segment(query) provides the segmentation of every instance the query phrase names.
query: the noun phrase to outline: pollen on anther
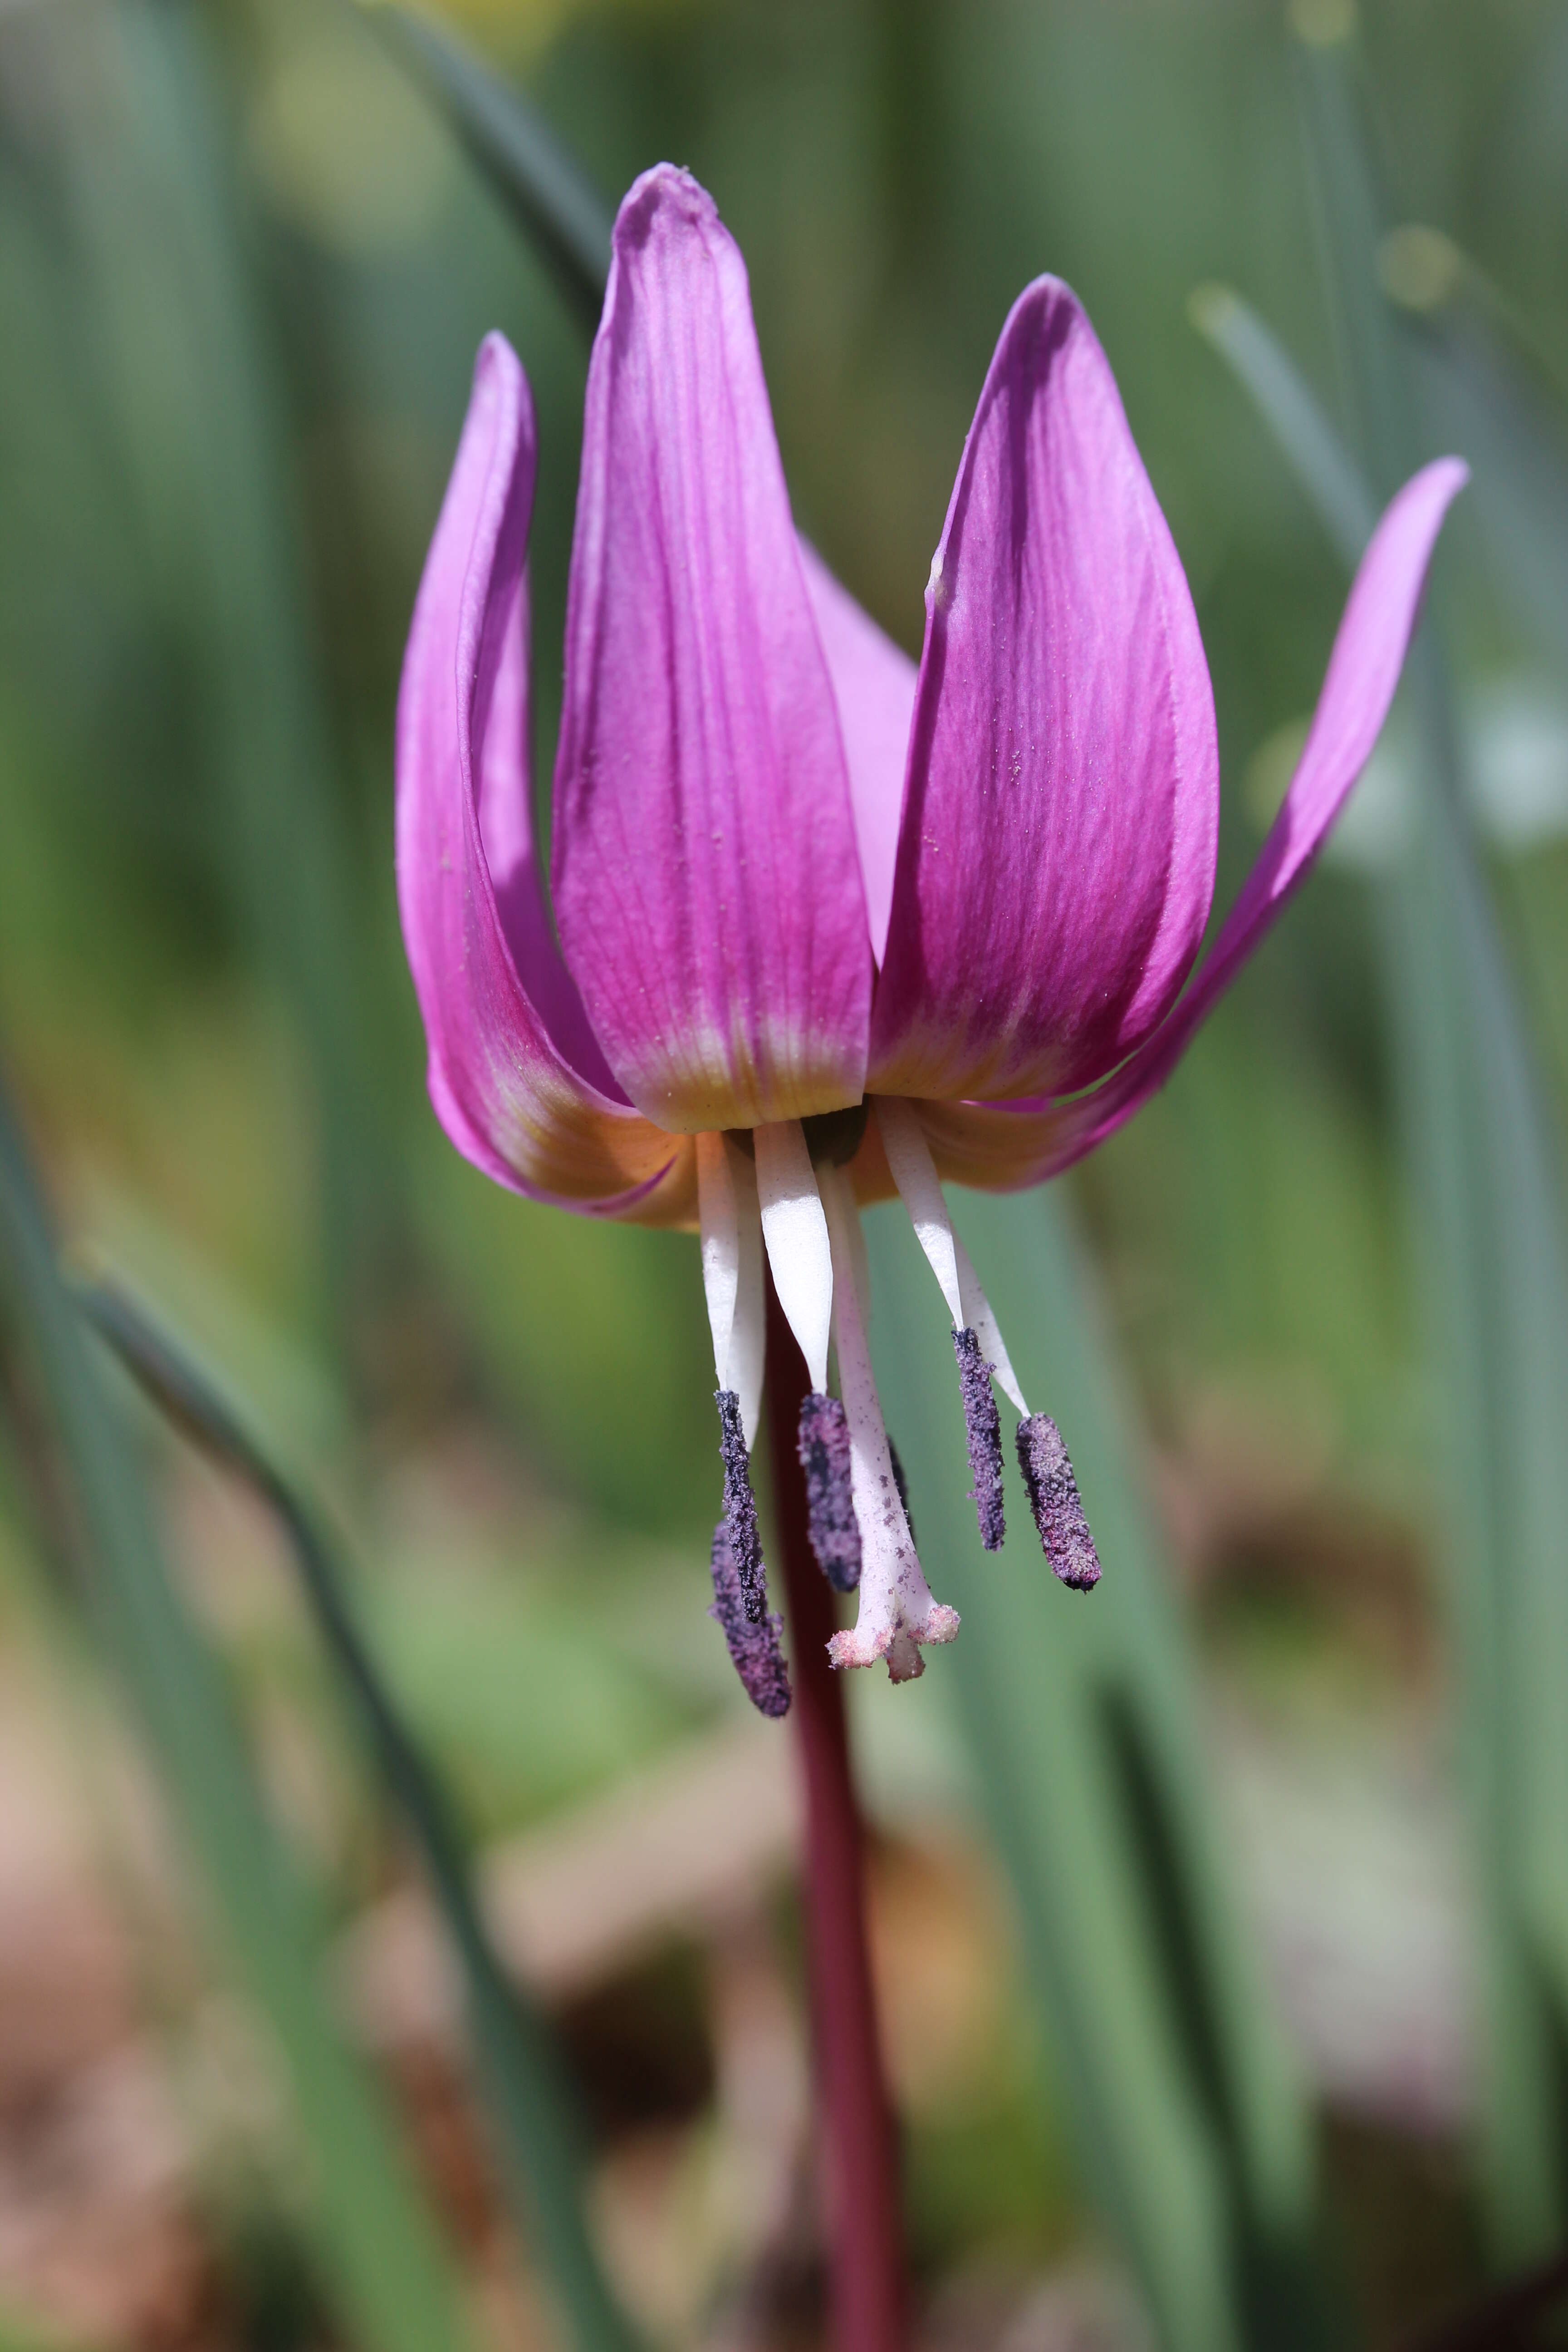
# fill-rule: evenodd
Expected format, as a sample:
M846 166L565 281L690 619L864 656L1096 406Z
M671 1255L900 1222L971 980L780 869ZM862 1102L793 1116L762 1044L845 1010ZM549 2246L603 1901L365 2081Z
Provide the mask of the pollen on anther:
M721 1444L723 1470L723 1511L738 1591L746 1619L753 1625L762 1623L765 1612L765 1588L761 1540L749 1476L749 1454L743 1432L738 1392L727 1390L715 1391L721 1423Z
M762 1715L777 1719L788 1714L792 1696L787 1668L780 1644L783 1618L763 1607L753 1620L737 1570L727 1524L722 1518L715 1528L710 1555L714 1599L709 1612L723 1631L731 1659L746 1692Z
M798 1454L805 1477L809 1537L816 1558L830 1585L847 1593L858 1588L861 1570L861 1539L851 1497L851 1451L847 1410L840 1400L815 1391L803 1401L798 1428Z
M1068 1455L1058 1428L1050 1416L1039 1412L1019 1422L1016 1439L1019 1462L1044 1552L1053 1571L1069 1589L1088 1592L1100 1580L1101 1570Z
M966 1432L969 1465L973 1480L971 1497L975 1503L982 1543L988 1551L1000 1550L1005 1538L1003 1465L999 1415L991 1382L991 1368L983 1354L975 1329L966 1327L953 1329L952 1339L959 1369Z

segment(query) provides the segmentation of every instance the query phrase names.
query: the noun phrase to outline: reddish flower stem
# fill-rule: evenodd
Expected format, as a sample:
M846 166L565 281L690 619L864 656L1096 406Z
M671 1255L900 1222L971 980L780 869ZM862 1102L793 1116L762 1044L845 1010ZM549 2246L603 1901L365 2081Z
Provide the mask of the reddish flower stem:
M807 1922L818 2111L823 2151L833 2338L840 2352L904 2352L907 2337L902 2235L891 2112L884 2079L866 1927L864 1837L854 1786L842 1688L826 1654L837 1622L832 1593L809 1549L805 1482L795 1449L799 1411L808 1385L805 1365L769 1281L766 1388L779 1565L789 1622L793 1708L805 1788Z

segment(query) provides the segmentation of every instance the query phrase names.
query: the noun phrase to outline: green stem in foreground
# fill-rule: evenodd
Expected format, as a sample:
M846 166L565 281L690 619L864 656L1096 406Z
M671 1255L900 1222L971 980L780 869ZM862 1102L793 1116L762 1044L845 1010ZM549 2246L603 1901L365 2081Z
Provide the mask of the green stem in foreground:
M864 1836L854 1785L842 1685L827 1661L826 1643L837 1624L831 1594L809 1546L805 1485L796 1451L800 1408L807 1389L805 1368L769 1281L767 1412L774 1498L775 1562L782 1574L792 1640L793 1714L803 1769L806 1811L805 1888L818 2113L824 2159L824 2212L828 2248L832 2329L838 2352L904 2352L908 2336L903 2245L891 2110L884 2079L866 1925Z

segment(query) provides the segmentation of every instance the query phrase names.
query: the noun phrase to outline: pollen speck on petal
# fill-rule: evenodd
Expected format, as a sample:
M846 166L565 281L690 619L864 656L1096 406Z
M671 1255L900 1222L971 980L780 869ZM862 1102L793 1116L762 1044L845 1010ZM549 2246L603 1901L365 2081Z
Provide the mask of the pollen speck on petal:
M975 1503L982 1543L989 1552L1001 1549L1005 1537L1003 1468L999 1414L991 1384L991 1367L983 1354L976 1330L967 1327L954 1329L952 1339L960 1373L969 1464L973 1483L970 1496Z
M1047 1415L1037 1412L1019 1423L1016 1451L1046 1559L1057 1577L1071 1590L1088 1592L1100 1581L1101 1570L1067 1449L1057 1423Z
M742 1685L760 1713L773 1719L781 1718L789 1712L792 1696L787 1669L780 1645L783 1618L763 1609L754 1622L750 1613L750 1593L742 1588L726 1522L721 1519L715 1528L711 1553L711 1572L715 1598L709 1612L720 1624Z
M856 1590L859 1581L862 1554L860 1533L853 1509L851 1449L847 1417L842 1401L816 1391L803 1401L798 1429L798 1455L805 1476L809 1537L815 1556L829 1583L842 1593Z

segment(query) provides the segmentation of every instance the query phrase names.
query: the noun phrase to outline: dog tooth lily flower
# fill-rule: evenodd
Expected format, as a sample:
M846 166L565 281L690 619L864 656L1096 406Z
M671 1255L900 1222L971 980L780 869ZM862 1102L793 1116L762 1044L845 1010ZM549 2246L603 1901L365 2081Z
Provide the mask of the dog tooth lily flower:
M426 1031L433 1107L456 1147L503 1185L580 1213L698 1229L718 1381L725 1510L714 1544L715 1610L752 1699L775 1715L789 1705L748 1479L763 1372L763 1253L812 1381L800 1434L815 1549L833 1581L858 1591L858 1622L832 1641L832 1662L919 1674L921 1645L952 1639L958 1617L933 1599L917 1557L871 1371L860 1204L900 1193L950 1308L983 1543L1002 1541L1001 1438L993 1378L1019 1412L1018 1454L1047 1558L1067 1584L1087 1590L1100 1572L1059 1431L1027 1402L942 1196L943 1181L1012 1190L1059 1172L1114 1130L1158 1087L1304 874L1373 746L1396 686L1435 537L1466 469L1446 459L1416 475L1384 514L1353 584L1300 764L1258 862L1190 987L1215 882L1219 777L1211 687L1186 580L1092 328L1067 286L1043 277L1017 299L986 377L931 573L918 673L795 533L738 249L694 180L666 165L639 179L619 209L604 316L589 371L553 799L552 933L531 823L527 543L535 473L534 420L523 370L499 335L480 349L469 412L416 602L397 727L397 866L403 930Z

